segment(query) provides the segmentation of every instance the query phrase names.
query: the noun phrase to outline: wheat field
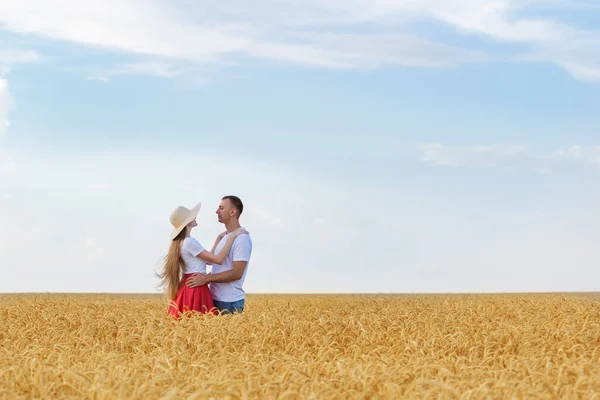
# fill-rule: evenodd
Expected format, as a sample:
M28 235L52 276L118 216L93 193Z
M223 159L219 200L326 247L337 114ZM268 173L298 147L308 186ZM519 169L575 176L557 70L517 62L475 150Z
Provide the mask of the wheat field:
M29 294L0 296L0 398L5 399L113 399L122 398L145 399L398 399L526 399L600 399L600 297L594 294L562 294L430 295L249 295L244 315L194 317L175 322L167 316L165 299L154 295Z

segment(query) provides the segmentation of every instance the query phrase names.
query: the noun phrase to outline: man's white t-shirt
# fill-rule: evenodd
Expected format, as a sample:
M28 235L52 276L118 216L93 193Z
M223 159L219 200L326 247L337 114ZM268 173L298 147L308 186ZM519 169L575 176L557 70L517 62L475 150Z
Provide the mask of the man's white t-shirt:
M246 261L247 265L240 280L224 283L210 283L209 286L213 300L228 302L233 302L245 299L245 293L243 289L243 285L248 269L249 262L252 251L252 240L248 234L241 234L234 241L231 250L221 265L215 264L212 267L212 273L219 273L231 270L233 269L233 263L237 261ZM229 233L222 238L215 250L215 254L219 254L231 233Z
M183 241L181 249L181 256L183 260L185 265L184 272L186 274L195 273L199 273L206 274L207 270L207 266L205 261L197 257L204 249L199 242L195 238L191 237L186 237Z

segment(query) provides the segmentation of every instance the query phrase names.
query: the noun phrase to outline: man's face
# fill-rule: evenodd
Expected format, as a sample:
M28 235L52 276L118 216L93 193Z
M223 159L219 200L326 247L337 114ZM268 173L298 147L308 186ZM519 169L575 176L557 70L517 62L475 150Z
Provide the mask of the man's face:
M229 199L226 199L221 201L217 209L216 213L218 217L218 221L221 223L226 223L234 216L236 211Z

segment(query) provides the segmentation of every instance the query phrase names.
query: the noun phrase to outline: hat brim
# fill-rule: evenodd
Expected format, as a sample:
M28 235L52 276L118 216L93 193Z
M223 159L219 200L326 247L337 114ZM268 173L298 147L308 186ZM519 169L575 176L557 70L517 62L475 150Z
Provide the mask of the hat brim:
M201 207L201 203L198 203L196 206L191 209L188 215L182 224L173 230L171 236L171 240L174 240L186 226L196 218L198 214Z

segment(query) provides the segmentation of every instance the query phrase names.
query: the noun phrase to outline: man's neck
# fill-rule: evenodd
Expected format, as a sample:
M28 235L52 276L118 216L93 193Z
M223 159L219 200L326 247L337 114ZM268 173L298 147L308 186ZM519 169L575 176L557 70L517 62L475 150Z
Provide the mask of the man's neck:
M241 226L239 223L239 220L233 220L224 225L226 226L227 233L235 232L234 231L236 230L242 227Z

